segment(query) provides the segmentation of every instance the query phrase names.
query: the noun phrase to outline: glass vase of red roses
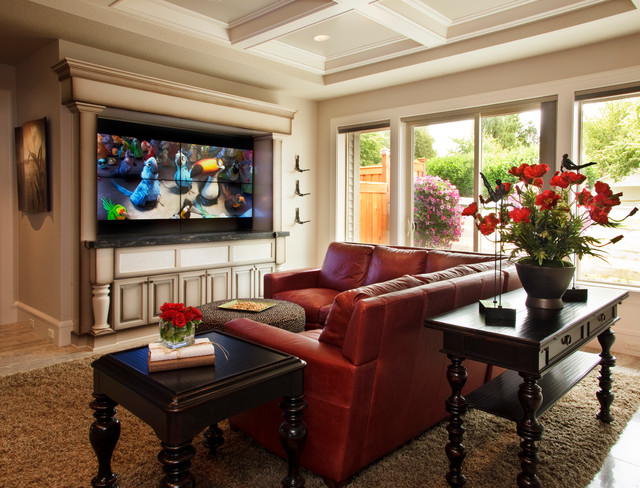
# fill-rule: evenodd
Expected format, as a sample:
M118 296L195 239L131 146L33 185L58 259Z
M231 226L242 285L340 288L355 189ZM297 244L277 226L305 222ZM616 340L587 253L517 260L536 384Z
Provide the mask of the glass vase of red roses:
M196 308L188 306L186 307L181 303L164 303L160 308L161 311L159 325L159 329L160 343L166 347L173 349L190 345L194 343L196 327L202 320L201 312Z

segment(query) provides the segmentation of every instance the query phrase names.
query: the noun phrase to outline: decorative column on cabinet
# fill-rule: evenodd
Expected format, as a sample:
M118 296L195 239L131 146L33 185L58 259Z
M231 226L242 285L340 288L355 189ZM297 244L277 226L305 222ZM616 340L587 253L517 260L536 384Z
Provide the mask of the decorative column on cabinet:
M105 106L75 101L65 105L71 113L77 114L77 130L79 134L79 160L80 194L79 207L80 221L79 226L81 242L87 242L96 240L96 225L97 199L95 185L89 182L95 182L97 177L96 152L97 116L105 110ZM114 332L108 322L108 315L110 307L110 286L113 280L113 249L87 249L81 245L80 271L83 282L89 281L91 285L91 298L87 287L80 286L81 304L91 303L92 314L82 314L82 316L91 315L93 322L89 331L96 335Z

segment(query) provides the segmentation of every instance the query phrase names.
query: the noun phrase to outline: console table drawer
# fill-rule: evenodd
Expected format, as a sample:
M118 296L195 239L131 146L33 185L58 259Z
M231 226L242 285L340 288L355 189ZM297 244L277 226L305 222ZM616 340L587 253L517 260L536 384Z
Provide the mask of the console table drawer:
M573 350L576 344L588 337L587 332L587 322L583 322L570 329L565 333L554 338L544 349L544 353L541 358L542 362L541 367L548 365L553 359L562 354L568 350Z
M614 305L609 308L605 308L597 314L591 316L584 321L570 328L562 334L555 337L542 349L540 357L540 368L544 367L548 365L558 357L563 355L570 350L574 350L577 344L585 343L598 334L602 332L603 328L612 323L617 316L617 305Z

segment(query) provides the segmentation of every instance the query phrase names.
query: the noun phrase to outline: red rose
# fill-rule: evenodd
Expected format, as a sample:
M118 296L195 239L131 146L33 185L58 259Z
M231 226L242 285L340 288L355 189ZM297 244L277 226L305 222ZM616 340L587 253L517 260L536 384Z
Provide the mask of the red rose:
M515 208L509 212L509 217L516 223L530 223L530 218L531 210L528 208Z
M465 208L462 212L462 216L467 216L474 215L477 213L478 207L476 202L472 202L470 205Z
M172 320L172 324L177 327L181 328L184 327L187 322L185 314L182 312L176 312Z
M560 196L551 190L546 190L540 194L536 196L536 201L535 203L541 207L541 210L548 210L552 209L560 198Z

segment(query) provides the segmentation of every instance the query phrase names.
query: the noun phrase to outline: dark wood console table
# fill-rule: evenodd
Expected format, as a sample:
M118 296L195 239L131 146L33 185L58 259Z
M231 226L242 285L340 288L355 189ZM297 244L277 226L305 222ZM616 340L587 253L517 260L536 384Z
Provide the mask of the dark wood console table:
M443 331L443 351L451 361L446 374L453 392L446 402L446 408L450 415L448 428L449 441L445 449L450 464L446 479L451 487L462 487L467 479L462 472L462 463L467 453L462 443L464 431L463 417L469 405L517 422L517 433L522 438L520 457L521 471L517 477L518 486L530 488L542 486L536 472L539 463L537 443L542 439L543 428L537 417L542 414L594 368L600 364L599 390L596 394L601 407L596 417L607 424L614 420L609 410L614 397L611 391L611 369L615 364L615 357L609 352L615 339L611 326L617 321L617 305L628 296L628 292L616 289L588 287L588 302L578 303L565 303L564 309L551 311L524 307L526 293L521 289L503 295L503 304L516 309L516 327L486 325L477 303L425 320L425 326ZM461 393L467 378L467 371L463 364L466 358L510 369L465 397ZM598 355L579 351L580 348L596 336L603 351Z
M281 481L284 488L304 488L305 482L299 471L299 460L307 435L306 427L302 419L306 404L304 400L303 371L306 363L298 358L219 332L209 332L198 337L209 337L213 343L223 346L228 353L227 358L216 345L216 366L206 366L152 373L148 372L148 346L140 347L104 356L93 362L94 374L94 400L91 404L95 419L90 429L90 440L98 459L98 475L91 480L94 487L118 487L117 476L111 469L111 458L120 434L120 422L115 416L117 403L122 405L153 428L160 440L162 449L157 457L163 464L164 477L160 483L161 487L190 488L196 485L189 469L196 449L191 444L193 438L208 427L205 433L205 444L213 453L223 442L219 421L256 406L281 397L284 421L279 427L280 437L288 459L288 475Z

